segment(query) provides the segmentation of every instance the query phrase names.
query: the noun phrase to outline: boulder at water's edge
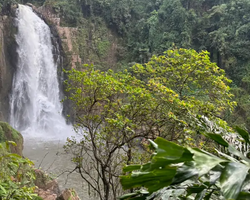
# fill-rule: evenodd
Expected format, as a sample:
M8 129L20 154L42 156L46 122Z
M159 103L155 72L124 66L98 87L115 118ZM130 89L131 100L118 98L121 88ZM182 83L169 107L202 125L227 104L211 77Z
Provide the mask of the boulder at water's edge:
M12 153L15 153L21 156L22 156L23 144L23 136L17 131L8 124L8 123L0 121L0 143L2 143L8 141L12 141L16 143L18 145L16 146L10 145L10 149Z

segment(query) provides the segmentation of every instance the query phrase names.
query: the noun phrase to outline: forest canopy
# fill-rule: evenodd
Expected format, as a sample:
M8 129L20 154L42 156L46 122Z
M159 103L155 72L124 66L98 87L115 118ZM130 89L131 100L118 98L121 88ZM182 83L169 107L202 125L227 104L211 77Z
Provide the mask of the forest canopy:
M91 27L98 27L102 26L101 21L105 22L107 27L122 41L122 46L120 49L117 62L121 67L115 66L119 69L129 68L130 63L146 63L154 55L161 55L164 51L174 48L190 48L199 51L206 50L210 53L210 57L213 62L216 62L219 67L225 70L226 74L233 82L231 85L238 105L233 114L229 112L225 112L223 118L233 125L239 125L249 129L250 119L249 99L250 89L249 80L250 76L249 72L250 60L249 61L250 27L249 19L250 3L248 0L90 0L31 0L30 2L37 6L48 6L61 16L61 21L64 26L77 27L84 32L87 23ZM96 51L101 48L100 56L104 52L103 48L107 47L108 41L100 36L97 36L101 42L97 41L97 47L91 49L87 46L80 47L79 53L83 56L86 61L88 54L84 51ZM1 0L0 3L4 6L10 3L27 3L27 0ZM93 37L85 33L87 38ZM79 44L81 44L81 37L79 37Z

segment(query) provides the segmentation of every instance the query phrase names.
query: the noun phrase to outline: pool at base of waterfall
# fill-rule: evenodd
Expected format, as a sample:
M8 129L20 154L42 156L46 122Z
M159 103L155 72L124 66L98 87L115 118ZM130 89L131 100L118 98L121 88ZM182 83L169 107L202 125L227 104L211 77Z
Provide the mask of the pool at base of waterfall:
M63 141L45 141L41 139L35 138L28 138L24 137L24 146L23 155L31 160L35 163L35 168L40 168L47 173L53 178L56 178L59 184L60 190L67 188L71 188L75 189L79 197L83 200L93 200L94 198L89 197L88 192L88 187L86 183L82 179L79 174L75 172L70 174L70 172L74 169L74 165L71 161L71 155L64 152L63 147Z

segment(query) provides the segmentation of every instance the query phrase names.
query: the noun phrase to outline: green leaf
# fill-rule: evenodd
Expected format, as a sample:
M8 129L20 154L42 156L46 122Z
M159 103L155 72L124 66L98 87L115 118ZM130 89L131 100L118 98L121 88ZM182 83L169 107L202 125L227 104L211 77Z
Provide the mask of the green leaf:
M187 196L188 196L195 193L196 194L200 193L206 189L207 187L203 185L196 185L198 184L194 185L190 187L187 188Z
M196 195L195 200L202 200L206 194L206 190L204 189Z
M179 167L172 183L172 185L178 184L184 182L184 181L189 179L193 177L198 175L199 173L199 172L195 167L195 163L193 162L186 162L186 163Z
M211 197L214 191L213 189L211 192L207 194L204 198L204 200L210 200Z
M155 141L156 145L155 145L157 153L152 159L151 163L151 169L158 169L159 167L163 167L169 164L179 163L187 161L192 161L193 154L185 148L176 144L172 142L170 142L162 138L158 137Z
M220 151L216 149L215 150L218 154L231 161L232 162L238 162L236 159L231 156L221 152L222 151Z
M148 188L149 192L153 192L157 190L170 185L176 173L176 167L169 167L169 166L162 169L156 169L152 171L148 172L134 172L130 175L125 176L121 176L121 182L124 189L129 189L134 187L138 187L142 186Z
M8 157L17 158L21 158L23 157L19 155L14 153L11 153L6 156ZM21 162L22 162L22 160L18 161Z
M249 133L237 126L235 127L237 128L235 128L238 133L240 134L247 144L250 144L249 135Z
M229 145L228 150L229 152L236 156L237 156L248 163L250 166L250 159L249 159L246 157L233 146L231 145Z
M206 135L213 140L219 144L225 147L228 147L229 145L227 141L223 139L221 135L212 133L205 133L205 135Z
M207 173L212 169L219 164L225 162L229 162L226 160L224 160L217 157L216 156L208 155L207 152L204 152L198 149L193 149L188 147L188 150L192 153L194 154L193 159L194 159L195 167L199 172L199 176L201 176Z
M17 144L13 141L7 141L8 143L14 145L12 146L17 146Z
M2 190L4 194L7 194L7 192L3 186L1 184L0 186L1 191Z
M185 189L171 188L167 188L169 187L165 188L164 188L155 192L148 197L147 200L149 199L150 200L164 200L175 199L177 200L179 196L184 194L186 191Z
M228 163L223 171L221 176L220 179L220 185L222 192L224 196L227 200L236 200L241 190L243 184L248 173L249 167L240 163L234 163L230 162L232 163Z
M141 169L141 165L127 165L129 166L126 166L123 168L123 172L128 172L136 170L140 170Z

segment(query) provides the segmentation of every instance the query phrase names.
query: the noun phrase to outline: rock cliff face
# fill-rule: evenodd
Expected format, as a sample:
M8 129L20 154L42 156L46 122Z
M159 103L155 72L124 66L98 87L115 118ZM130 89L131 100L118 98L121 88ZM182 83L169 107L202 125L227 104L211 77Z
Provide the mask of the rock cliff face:
M16 51L16 46L15 37L16 29L13 25L15 19L11 16L0 16L0 120L3 121L8 121L9 115L9 101L12 84L12 80L15 69L16 64L18 59Z
M53 33L59 36L60 43L64 52L63 56L66 62L65 69L76 68L81 71L82 64L94 64L97 68L105 70L110 69L115 69L117 66L118 58L123 52L123 48L118 38L114 32L108 28L105 22L101 19L92 20L87 18L81 18L81 21L77 27L71 27L70 24L67 25L60 16L53 8L53 6L47 5L37 8L29 4L47 23L50 26Z
M59 188L59 186L56 180L55 179L51 179L47 174L42 171L38 169L35 169L35 178L36 176L35 182L34 182L37 187L35 191L38 195L40 197L44 200L80 200L80 199L77 194L73 189L66 189L61 192Z
M31 7L32 7L33 11L37 13L49 26L53 35L54 45L57 44L59 45L58 48L62 61L61 62L61 67L65 69L70 69L75 67L76 63L77 62L81 62L81 58L73 51L73 42L77 28L67 27L62 27L60 24L60 19L59 15L54 12L52 8L43 6L38 8L37 8L31 4L26 4Z

